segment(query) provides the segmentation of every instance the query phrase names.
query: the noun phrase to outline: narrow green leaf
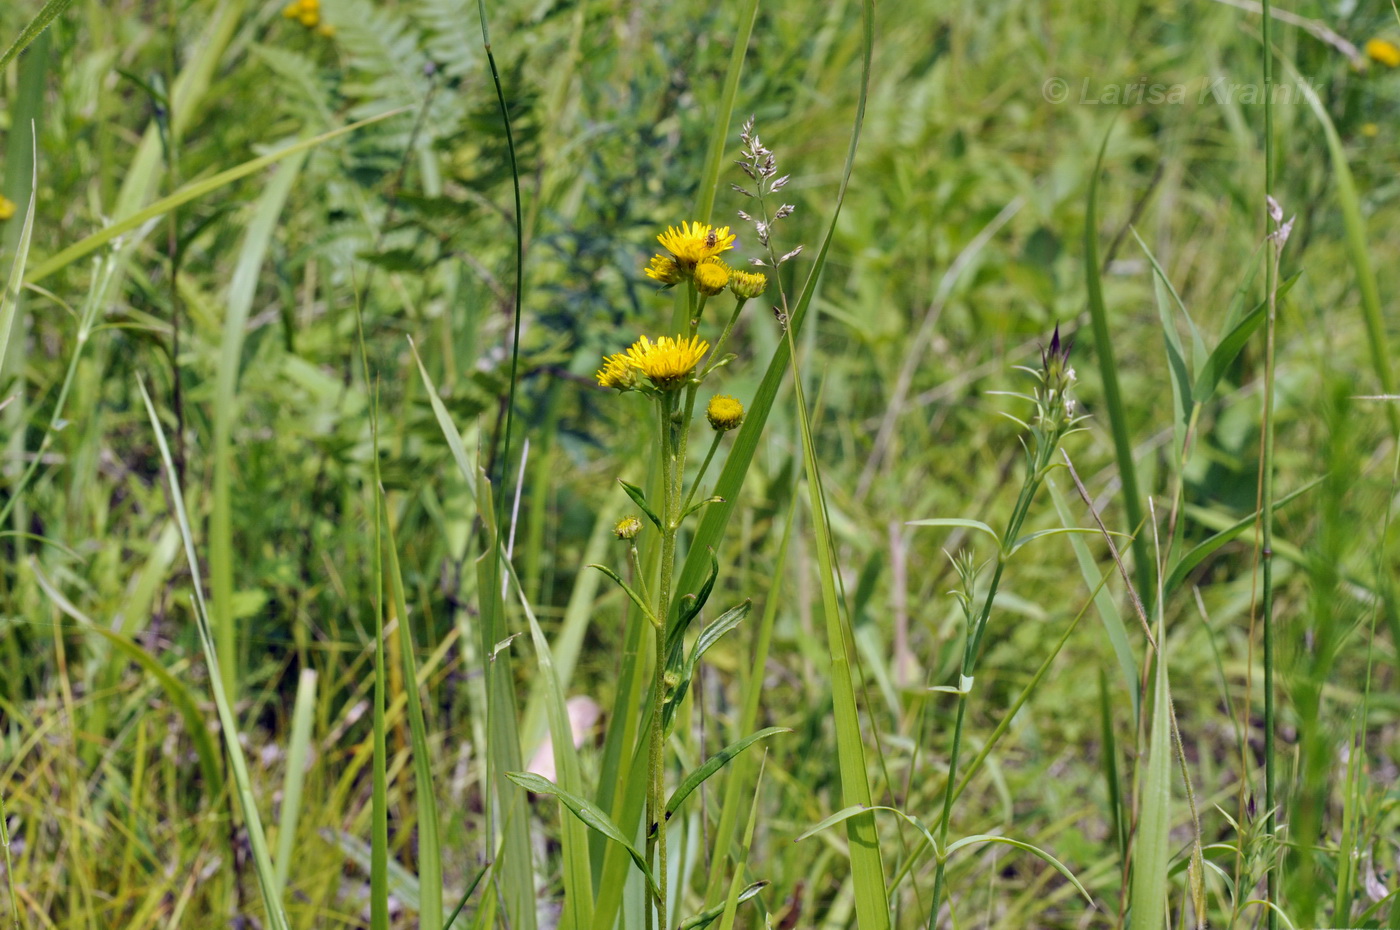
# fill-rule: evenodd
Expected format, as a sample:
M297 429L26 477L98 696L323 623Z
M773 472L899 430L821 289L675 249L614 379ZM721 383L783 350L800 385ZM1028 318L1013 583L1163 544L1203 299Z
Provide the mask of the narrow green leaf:
M724 913L726 905L722 904L704 911L700 914L682 921L678 926L676 930L700 930L712 923ZM755 897L764 888L771 884L765 880L753 883L741 890L735 898L736 904L743 903Z
M655 624L657 622L650 608L642 597L623 580L618 573L608 567L598 563L591 563L585 567L592 568L602 573L611 579L627 594L629 598L643 613L649 619Z
M1092 897L1070 870L1057 859L1042 849L1031 844L1005 836L980 834L963 838L948 845L946 855L950 857L957 850L976 843L995 843L1007 845L1032 853L1048 863L1069 880L1092 906L1093 901Z
M1156 662L1153 707L1142 792L1139 799L1138 826L1133 847L1128 930L1161 930L1166 919L1171 818L1171 726L1169 716L1169 691L1166 652L1166 638L1159 604L1157 629L1158 653Z
M385 530L384 548L388 564L387 582L396 619L410 729L410 740L415 780L415 802L417 818L418 871L421 889L419 930L441 930L443 918L442 888L443 884L441 848L438 827L439 820L425 717L419 692L415 646L411 631L402 575L399 563L395 531L382 485L376 487L376 498Z
M59 16L71 5L72 0L48 0L15 40L0 57L0 72L30 44Z
M634 501L644 514L659 531L663 529L662 523L660 519L647 502L645 494L640 487L619 479L621 485L630 498Z
M930 518L911 521L907 521L905 525L914 526L957 527L975 530L987 534L1000 548L1001 542L999 535L987 524L977 520L958 518Z
M1084 266L1095 352L1104 392L1104 398L1123 490L1122 499L1129 527L1144 526L1143 508L1130 434L1118 379L1118 372L1102 289L1098 243L1098 187L1105 155L1112 130L1111 124L1103 138L1088 185L1084 237ZM1139 589L1144 595L1153 590L1153 562L1147 539L1134 538L1133 553Z
M654 894L660 893L644 857L604 811L582 797L566 791L543 777L528 772L507 772L506 776L521 787L531 792L555 797L583 823L624 848L645 877Z
M137 383L151 423L170 490L176 518L182 536L189 569L194 582L194 602L197 628L210 673L210 684L219 718L229 764L232 770L267 921L273 930L289 930L289 924L277 891L275 875L242 747L238 738L238 728L231 704L222 686L217 653L210 633L208 613L203 594L200 568L182 492L159 418L143 382Z
M1029 543L1044 537L1056 535L1073 534L1097 536L1101 534L1097 528L1072 527L1057 527L1030 533L1018 538L1013 544L1010 550L1011 555ZM1126 537L1128 534L1114 533L1114 535Z
M406 109L398 109L374 116L291 145L267 155L256 158L207 178L188 184L166 197L82 239L39 264L29 275L27 283L36 283L120 236L173 209L259 171L281 160L304 152L363 127L403 113Z
M668 821L679 808L680 804L703 783L746 749L758 741L778 733L791 732L791 728L779 727L768 727L744 738L726 747L711 757L698 769L685 778L672 794L665 807L665 817Z
M1180 585L1191 571L1208 557L1255 525L1258 519L1258 511L1229 525L1183 554L1172 568L1164 585L1164 590L1169 593ZM1313 479L1289 494L1277 499L1274 504L1275 512L1324 481L1327 475Z
M286 891L299 820L301 800L310 748L318 676L314 669L304 668L300 672L292 717L292 726L287 753L280 809L276 855L274 863L277 890L280 895Z
M31 240L37 200L37 150L32 172L30 191L25 217L6 288L0 295L0 369L8 354L8 346L18 307Z

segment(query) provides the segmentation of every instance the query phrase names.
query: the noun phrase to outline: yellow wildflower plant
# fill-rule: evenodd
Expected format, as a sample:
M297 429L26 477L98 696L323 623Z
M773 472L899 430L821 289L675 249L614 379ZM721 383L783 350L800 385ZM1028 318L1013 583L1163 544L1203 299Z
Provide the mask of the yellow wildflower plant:
M17 205L2 195L0 195L0 223L9 219L17 212Z
M1377 38L1370 38L1364 45L1364 53L1370 59L1389 68L1400 67L1400 45L1385 39Z
M713 429L718 432L730 431L737 428L743 423L744 409L742 403L732 396L724 395L715 395L710 400L706 409L706 416Z
M728 286L732 273L730 268L723 262L716 258L711 258L703 261L696 266L694 273L694 280L697 291L702 295L708 297L717 295Z
M683 222L680 227L668 227L666 232L658 235L658 242L669 252L682 272L693 272L698 264L727 250L732 249L735 236L730 233L730 227L715 227L699 222Z
M666 286L674 285L684 280L684 276L675 259L658 254L652 257L648 266L645 270L645 274L650 278Z
M626 351L626 357L630 364L648 378L657 389L664 391L675 390L685 383L693 373L700 360L709 349L709 343L697 336L659 337L655 343L643 336Z

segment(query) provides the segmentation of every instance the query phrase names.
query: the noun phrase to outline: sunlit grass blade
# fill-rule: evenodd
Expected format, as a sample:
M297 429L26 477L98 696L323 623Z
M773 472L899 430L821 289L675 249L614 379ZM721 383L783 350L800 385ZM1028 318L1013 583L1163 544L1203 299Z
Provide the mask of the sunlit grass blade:
M271 930L290 930L278 891L275 873L252 788L246 761L238 737L238 726L228 697L223 688L216 647L212 639L202 588L201 572L183 496L160 420L143 383L137 382L156 439L164 469L167 476L176 518L183 540L194 589L194 603L198 630L210 672L210 683L221 726L229 763L232 770L267 920Z
M1171 731L1165 630L1159 607L1157 630L1158 649L1154 681L1152 718L1139 802L1138 823L1133 845L1133 867L1130 886L1130 906L1128 930L1161 930L1167 915L1169 849L1171 821Z
M411 747L415 779L415 798L417 818L418 866L421 900L418 925L424 930L440 930L443 922L443 877L438 812L431 763L432 759L421 698L419 694L415 646L411 632L402 574L399 566L396 535L382 487L377 489L376 499L384 521L388 571L386 579L392 590L389 602L394 610L398 633L410 730Z
M244 338L263 263L281 212L299 176L306 152L292 154L280 167L259 198L244 237L228 291L214 399L213 458L213 504L210 519L209 558L212 611L215 638L221 657L224 690L236 701L239 693L241 661L233 607L234 586L233 565L235 560L232 527L232 473L234 466L232 427L239 408L236 394Z
M759 812L759 801L762 787L763 773L766 763L766 758L761 766L740 851L735 863L729 892L723 908L720 930L733 930L738 905L742 899L742 889L743 877L747 865Z
M380 114L293 144L206 178L186 185L170 195L82 239L40 263L28 274L27 283L36 283L120 236L169 211L257 172L279 161L308 151L327 142L363 127L398 115L405 111L401 109Z
M733 113L748 48L759 5L758 0L746 0L742 8L728 19L728 38L733 44L725 79L716 107L716 114L712 125L694 215L699 222L710 223L719 182L720 167L725 164L725 151L729 144Z
M37 157L36 153L26 211L20 235L13 259L7 285L0 295L0 371L8 354L8 347L20 300L20 293L24 278L25 268L30 247L37 201Z
M312 669L303 669L299 677L292 717L292 728L286 756L286 771L284 777L275 865L276 887L280 896L285 891L295 845L310 747L317 688L317 672Z
M1113 129L1111 124L1101 143L1088 185L1084 238L1084 270L1095 352L1102 384L1106 413L1113 440L1123 490L1122 497L1128 525L1133 528L1143 525L1143 510L1132 443L1118 379L1118 371L1102 288L1098 240L1098 189L1104 158ZM1140 591L1145 595L1153 591L1153 565L1148 541L1140 536L1133 541L1134 564Z
M2 71L59 16L71 5L72 0L49 0L45 4L0 57L0 71Z
M549 644L517 578L513 577L534 645L543 697L546 705L554 761L560 789L575 797L583 797L583 784L573 730L562 687L556 673ZM594 895L588 835L582 819L564 817L561 823L561 838L564 892L563 925L585 929L592 924Z

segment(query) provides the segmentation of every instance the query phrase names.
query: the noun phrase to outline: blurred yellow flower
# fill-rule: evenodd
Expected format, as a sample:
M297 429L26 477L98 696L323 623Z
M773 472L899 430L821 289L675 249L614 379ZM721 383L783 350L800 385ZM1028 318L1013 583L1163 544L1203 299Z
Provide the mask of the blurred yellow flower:
M1362 135L1369 138L1373 138L1379 135L1380 129L1378 124L1373 122L1366 122L1359 128Z
M321 22L320 11L320 0L294 0L283 9L283 16L291 20L295 20L308 29L315 29L320 35L328 37L334 34L334 28Z
M728 266L717 258L711 258L703 261L697 265L694 274L695 285L699 293L705 296L713 296L723 291L730 281L731 271Z
M10 219L14 215L17 210L16 204L0 194L0 222Z
M678 266L685 272L693 271L699 263L732 248L735 237L727 226L718 228L699 222L683 222L680 227L668 227L665 233L659 234L657 238L663 248L670 252Z
M1380 38L1372 38L1365 43L1364 51L1368 58L1390 68L1400 67L1400 47L1388 40Z
M648 277L664 285L669 286L679 283L684 277L675 260L670 257L659 255L653 256L645 272Z
M742 424L744 413L744 408L741 402L732 396L724 395L716 395L710 399L705 413L713 429L719 432L733 430Z
M615 389L621 391L634 390L637 385L637 370L624 353L604 358L604 367L596 373L596 378L602 387Z
M645 335L627 349L626 356L631 365L640 371L660 390L675 390L690 377L699 361L709 349L709 344L697 336L660 337L654 344Z

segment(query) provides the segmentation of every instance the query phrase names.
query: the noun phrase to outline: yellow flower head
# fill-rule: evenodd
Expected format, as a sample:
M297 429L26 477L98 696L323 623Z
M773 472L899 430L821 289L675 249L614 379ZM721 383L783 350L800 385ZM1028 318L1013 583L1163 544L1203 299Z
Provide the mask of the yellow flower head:
M671 227L657 237L658 241L672 256L683 272L692 272L699 263L732 248L735 237L728 226L718 228L699 222L683 222L679 228Z
M659 337L655 344L643 336L626 351L626 356L631 365L647 377L656 388L665 391L677 389L690 378L699 361L709 349L709 344L697 336Z
M706 413L707 418L712 427L718 432L733 430L741 425L744 417L744 408L741 402L733 397L725 395L715 395L710 400L707 406Z
M707 297L716 295L725 289L731 279L731 270L725 263L715 257L703 261L696 266L694 274L695 285L698 292Z
M767 286L767 277L763 273L736 271L731 274L729 285L732 292L738 299L745 300L755 298L763 294Z
M0 222L10 219L17 212L17 205L0 194Z
M1369 138L1373 138L1379 135L1380 129L1379 124L1372 122L1366 122L1359 128L1362 135Z
M610 388L622 391L634 390L638 385L638 371L625 354L617 354L604 359L604 367L595 374L600 385L605 388Z
M678 283L685 278L674 259L660 254L653 256L645 272L648 277L666 286L670 286Z
M1365 43L1364 52L1368 58L1389 68L1400 67L1400 47L1388 40L1380 38L1372 38Z
M634 515L629 515L618 521L614 528L614 534L618 539L629 541L635 539L643 527L639 518Z
M320 23L320 0L295 0L283 9L284 17L295 20L308 29L316 28Z

